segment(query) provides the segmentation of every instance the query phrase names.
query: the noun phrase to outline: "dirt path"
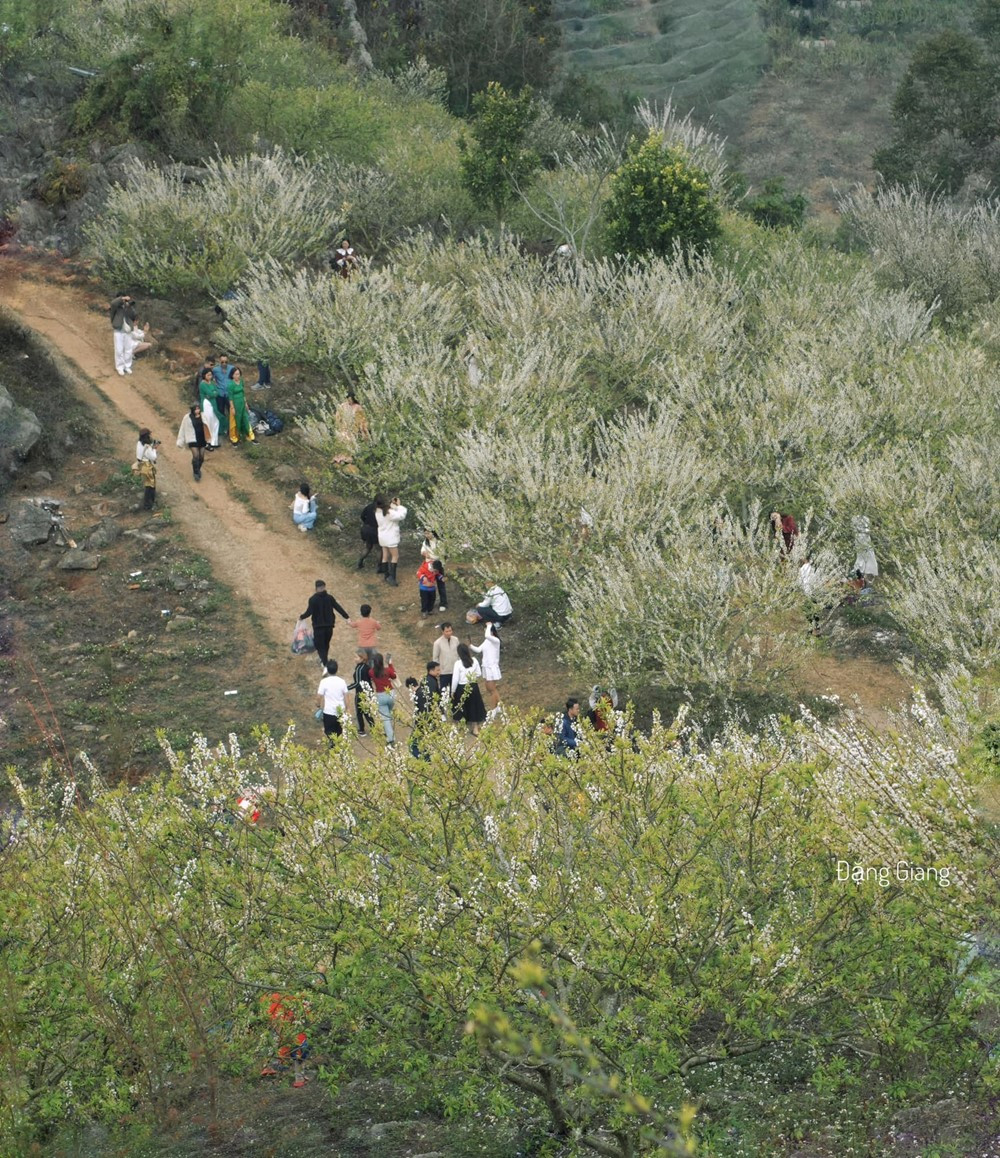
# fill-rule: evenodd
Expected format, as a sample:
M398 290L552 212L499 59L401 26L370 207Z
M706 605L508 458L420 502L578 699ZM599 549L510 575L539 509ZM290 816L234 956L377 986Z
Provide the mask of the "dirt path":
M187 405L188 376L180 383L156 357L137 359L132 376L121 377L114 371L111 333L104 299L79 286L38 280L20 266L0 264L0 301L83 374L85 401L95 410L111 446L119 448L122 462L131 461L138 428L147 425L162 442L158 463L158 497L182 529L190 548L204 555L215 574L254 610L278 650L276 678L288 680L290 708L314 691L319 664L291 655L288 645L292 627L319 577L352 616L363 602L370 601L384 626L379 643L392 654L399 675L423 674L426 659L391 629L395 604L406 614L409 591L388 589L371 571L356 572L355 536L346 530L344 549L351 559L336 560L310 535L302 535L292 522L289 507L294 486L286 497L258 479L239 449L225 444L206 458L201 484L192 481L189 452L175 447L177 429ZM348 675L353 664L354 633L339 618L331 652ZM261 452L282 455L282 439L261 440Z

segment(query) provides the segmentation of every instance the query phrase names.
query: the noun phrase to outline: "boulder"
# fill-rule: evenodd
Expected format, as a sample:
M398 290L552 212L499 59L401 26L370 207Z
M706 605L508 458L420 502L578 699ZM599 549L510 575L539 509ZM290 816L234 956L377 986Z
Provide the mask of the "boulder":
M18 463L24 461L29 455L41 436L42 428L38 419L33 412L15 403L7 390L0 385L0 466L9 473L16 473Z
M99 563L99 556L77 548L72 548L66 553L57 565L59 570L97 570Z
M88 551L94 551L105 549L115 542L121 535L121 529L113 517L105 517L95 530L87 537L85 545Z
M15 544L22 546L31 546L45 543L49 539L53 525L49 511L43 508L42 503L54 501L46 499L23 499L15 509L10 522L10 535Z

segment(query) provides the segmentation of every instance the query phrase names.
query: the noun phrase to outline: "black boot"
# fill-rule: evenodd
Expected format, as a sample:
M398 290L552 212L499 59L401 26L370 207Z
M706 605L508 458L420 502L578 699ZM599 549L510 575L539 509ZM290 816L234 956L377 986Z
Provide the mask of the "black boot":
M357 565L357 569L363 569L365 561L367 556L364 555L359 558Z
M377 568L377 574L387 576L388 572L388 563L385 561L380 561Z
M398 586L396 575L397 569L397 563L390 563L388 566L388 573L386 577L388 584L395 587Z

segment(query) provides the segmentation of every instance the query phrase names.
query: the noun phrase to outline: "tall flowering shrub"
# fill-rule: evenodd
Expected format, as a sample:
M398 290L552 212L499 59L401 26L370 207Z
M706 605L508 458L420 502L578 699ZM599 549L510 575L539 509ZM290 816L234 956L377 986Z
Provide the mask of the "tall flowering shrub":
M223 1074L255 1073L271 1038L261 994L294 993L311 1007L311 1042L332 1082L374 1072L434 1093L456 1113L474 1110L543 1124L557 1142L617 1158L655 1150L696 1099L723 1107L696 1119L694 1129L726 1128L725 1105L759 1098L755 1072L791 1050L808 1059L802 1081L834 1069L872 1084L951 1080L995 1066L970 1028L988 967L964 938L995 902L985 861L991 854L943 721L920 698L892 736L878 739L852 724L769 724L757 735L733 727L713 744L681 721L639 736L623 716L611 742L584 729L578 760L556 757L535 722L513 718L470 749L445 725L427 737L428 762L389 750L361 765L347 741L328 753L264 739L253 753L194 742L189 753L170 752L170 771L132 791L104 788L96 774L19 792L24 816L0 863L0 908L7 934L0 970L1 1138L8 1149L67 1116L109 1121L136 1104L167 1118L177 1079L211 1089ZM744 1120L758 1121L760 1152L772 1152L783 1124L757 1106Z

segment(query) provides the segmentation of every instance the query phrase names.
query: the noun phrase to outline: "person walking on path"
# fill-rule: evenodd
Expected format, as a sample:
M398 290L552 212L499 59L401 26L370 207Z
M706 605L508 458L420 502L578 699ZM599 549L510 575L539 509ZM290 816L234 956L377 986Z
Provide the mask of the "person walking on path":
M373 549L378 545L379 537L379 531L376 516L377 497L360 512L360 535L365 547L365 551L358 560L357 569L363 569L365 561ZM384 573L381 562L378 568L378 574Z
M207 366L202 372L202 376L199 385L199 398L201 411L207 432L207 449L212 452L219 447L219 436L220 422L218 406L218 390L211 368Z
M398 563L398 549L401 535L400 526L407 514L407 508L400 503L398 497L394 497L387 503L383 495L376 498L376 520L378 527L378 540L382 551L383 577L392 586L398 586L396 575Z
M311 494L311 489L307 483L301 482L292 504L293 521L303 533L313 530L317 516L317 498Z
M441 627L441 635L435 640L432 650L432 657L441 667L440 684L440 689L443 698L448 699L451 693L452 683L452 676L458 657L459 640L454 636L453 627L450 622L442 622Z
M387 744L393 746L395 742L392 714L395 704L395 698L393 692L396 682L396 673L391 661L391 656L384 657L376 651L373 655L369 679L374 688L380 718L384 728Z
M200 407L197 403L191 407L188 414L182 419L177 438L177 447L187 446L191 450L193 475L196 482L201 482L201 472L205 454L206 442L206 432Z
M451 688L452 719L457 722L464 719L471 735L478 736L481 725L486 721L486 711L479 684L482 673L479 663L472 655L468 645L461 642L458 646L458 658L453 669Z
M482 644L477 646L470 644L470 651L481 657L482 672L487 692L490 698L490 712L494 714L499 707L500 701L498 686L502 678L499 659L500 655L501 641L495 624L487 622L484 629L484 638Z
M139 432L136 448L136 459L138 466L138 472L141 476L144 488L143 510L152 510L156 499L156 467L158 442L152 439L149 428L142 428Z
M328 662L329 650L335 622L334 613L339 613L345 620L349 618L348 614L327 590L325 581L317 579L315 583L315 592L309 599L306 610L298 617L302 619L311 619L312 623L315 648L324 668Z
M132 373L133 346L130 340L131 332L138 316L133 297L127 295L120 295L111 301L109 311L113 335L115 368L120 377Z
M323 716L324 733L331 744L333 736L341 736L343 732L342 722L348 714L350 693L347 684L338 674L338 665L336 660L330 660L325 664L326 674L321 680L317 689Z
M359 619L348 619L348 626L355 630L357 637L357 644L359 648L370 649L374 650L377 646L377 636L382 626L379 621L371 617L372 607L366 603L361 605Z
M374 689L370 681L370 672L372 664L372 658L375 653L373 648L359 647L356 653L356 661L349 689L355 693L355 709L359 736L365 736L373 727L373 718L364 709L363 698L374 694Z
M229 394L229 434L231 443L236 446L242 437L251 442L255 441L255 436L251 424L245 398L245 390L240 367L234 367L228 384Z

